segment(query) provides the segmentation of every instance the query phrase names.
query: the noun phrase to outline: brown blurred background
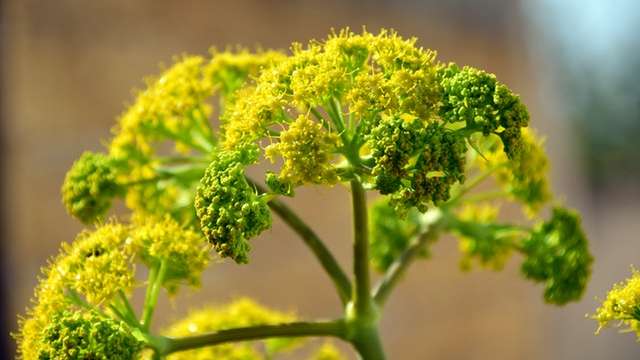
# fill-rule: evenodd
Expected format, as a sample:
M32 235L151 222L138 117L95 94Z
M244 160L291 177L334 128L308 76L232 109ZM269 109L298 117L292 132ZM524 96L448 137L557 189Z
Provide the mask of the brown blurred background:
M332 27L394 28L405 36L418 36L421 45L438 50L441 59L487 69L520 94L532 113L533 126L547 136L547 149L553 161L552 181L556 192L569 205L581 210L596 260L592 280L582 301L559 309L542 303L541 288L521 279L518 273L519 258L514 258L502 273L479 271L460 273L455 239L444 238L434 247L432 260L416 263L389 303L383 322L384 343L390 359L638 359L640 347L631 334L619 335L612 329L594 337L595 323L585 318L612 284L628 276L631 263L640 266L640 177L637 138L640 134L639 39L640 7L632 0L614 2L592 0L552 1L426 1L358 0L294 1L239 0L229 1L156 1L5 0L2 5L0 118L2 122L2 258L3 304L1 332L5 334L16 328L16 314L25 311L40 269L62 241L71 241L82 226L65 214L58 191L67 168L85 149L98 150L135 87L140 87L142 77L157 72L159 63L170 63L173 54L206 52L209 47L242 44L286 49L291 42L324 37ZM278 222L255 243L250 266L215 265L206 273L202 290L162 304L160 326L184 314L189 305L224 302L236 296L248 295L279 309L296 309L303 318L338 316L340 308L332 287L308 251L285 226ZM327 241L345 267L349 266L351 217L346 191L311 188L301 191L293 205ZM2 348L11 358L14 345L5 335Z

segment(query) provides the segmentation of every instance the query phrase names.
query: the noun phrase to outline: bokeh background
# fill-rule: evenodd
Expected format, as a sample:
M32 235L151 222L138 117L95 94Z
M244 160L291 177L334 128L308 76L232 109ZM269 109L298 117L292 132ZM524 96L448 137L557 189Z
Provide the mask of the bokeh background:
M330 28L394 28L405 36L417 36L421 45L438 50L441 59L487 69L520 94L532 113L532 125L546 135L546 147L553 162L552 181L555 192L569 205L581 210L596 260L592 280L582 301L562 308L543 305L540 288L519 278L517 256L502 273L479 271L460 273L455 239L444 238L434 247L432 260L416 263L391 299L383 321L383 334L389 359L638 359L640 348L633 335L610 330L594 337L595 323L587 318L612 284L628 276L632 264L640 265L640 64L640 3L634 0L500 1L339 0L309 1L300 0L162 1L4 0L1 9L1 94L2 226L2 352L12 358L14 344L6 334L16 328L16 316L27 306L40 269L62 241L71 241L82 226L65 214L58 191L66 171L83 150L99 150L116 118L144 76L156 73L160 63L170 64L173 54L206 52L208 48L239 44L286 49L291 42L325 37ZM302 317L331 317L339 314L339 302L319 266L290 230L277 221L273 228L255 242L251 265L216 264L206 273L202 290L162 304L160 326L180 316L191 305L222 302L247 294L272 307L297 310ZM345 267L349 266L351 220L347 192L339 188L328 190L309 188L301 192L293 205L327 241Z

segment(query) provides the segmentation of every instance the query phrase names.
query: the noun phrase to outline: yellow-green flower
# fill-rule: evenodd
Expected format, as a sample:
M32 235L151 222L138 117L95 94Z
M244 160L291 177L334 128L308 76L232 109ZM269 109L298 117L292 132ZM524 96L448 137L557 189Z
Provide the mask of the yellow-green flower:
M337 181L336 169L331 163L335 150L339 144L339 136L325 130L320 123L312 121L309 116L300 115L288 128L279 135L278 141L268 146L265 150L266 156L274 162L279 155L284 162L280 171L279 180L285 183L296 185L305 183L324 184L331 184Z
M180 284L185 281L192 286L199 286L202 273L210 261L209 248L206 241L200 233L188 228L181 226L169 215L159 219L152 217L139 216L135 218L130 232L130 236L145 264L150 268L157 266L164 261L167 267L163 285L167 287L170 293L175 292Z
M599 325L598 332L602 328L613 325L625 328L636 333L637 336L640 340L640 272L634 269L630 278L613 286L603 303L597 310L594 318L598 321Z

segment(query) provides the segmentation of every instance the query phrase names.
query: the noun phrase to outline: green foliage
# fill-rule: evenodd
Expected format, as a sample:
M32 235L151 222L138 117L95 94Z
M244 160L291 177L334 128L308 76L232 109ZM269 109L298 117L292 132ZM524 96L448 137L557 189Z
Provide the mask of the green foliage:
M84 223L92 223L100 219L104 216L111 206L112 200L121 191L116 181L116 173L113 167L112 161L108 156L99 153L85 152L73 165L66 175L62 188L62 194L63 202L69 213Z
M130 330L122 323L90 313L63 311L54 315L45 329L41 339L42 344L38 354L38 360L69 360L84 359L107 360L127 360L134 359L136 355L142 348L142 343L132 336Z
M551 219L539 225L532 233L530 237L523 242L522 248L527 257L521 268L525 276L534 280L545 283L544 297L547 302L557 304L564 304L568 302L577 300L581 297L591 272L591 264L593 260L588 251L588 246L585 234L581 228L579 216L575 212L555 206Z
M250 246L247 240L258 235L271 226L271 220L270 211L264 198L258 195L253 187L246 180L244 170L246 166L256 161L256 150L251 148L234 151L222 151L218 153L207 169L196 192L195 205L197 215L200 220L201 229L209 242L213 244L219 255L223 257L229 257L238 263L247 263Z

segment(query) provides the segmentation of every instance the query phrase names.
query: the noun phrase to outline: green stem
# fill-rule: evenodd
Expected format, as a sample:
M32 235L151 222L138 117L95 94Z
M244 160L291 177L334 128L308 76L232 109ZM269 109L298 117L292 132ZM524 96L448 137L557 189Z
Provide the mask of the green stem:
M158 267L152 268L149 277L150 281L148 285L145 299L144 308L141 320L141 324L145 330L149 330L152 318L162 285L167 269L167 261L163 259Z
M428 219L424 230L414 238L407 248L389 267L381 280L374 289L373 294L374 301L380 306L383 306L392 291L408 268L422 250L426 244L432 241L438 236L443 219L442 215L438 212Z
M137 317L133 308L131 304L127 298L126 295L123 290L118 290L118 295L129 317L137 321Z
M331 278L341 300L344 306L349 300L351 295L351 284L349 279L333 255L316 233L291 209L283 203L272 198L268 203L269 207L290 227L300 236L305 244L312 252L319 261L322 267ZM268 191L261 186L250 179L246 180L255 187L259 192L264 193Z
M353 246L354 256L354 264L355 288L353 296L355 313L359 315L368 316L371 312L369 261L368 217L367 212L366 193L361 183L357 180L351 180L351 185L354 221L354 242Z
M253 340L281 337L297 337L330 336L340 338L344 338L345 334L345 326L344 321L339 320L324 322L299 322L271 325L263 325L223 330L199 335L181 338L163 338L163 341L158 342L160 345L158 352L164 355L180 351L226 343Z
M384 351L377 328L378 327L373 327L360 334L358 338L352 340L351 342L354 347L357 351L361 360L385 360L385 355Z
M504 164L500 164L488 169L480 174L474 178L466 182L455 195L450 200L445 203L443 207L449 208L457 204L463 196L480 184L489 177L497 170L506 165Z

